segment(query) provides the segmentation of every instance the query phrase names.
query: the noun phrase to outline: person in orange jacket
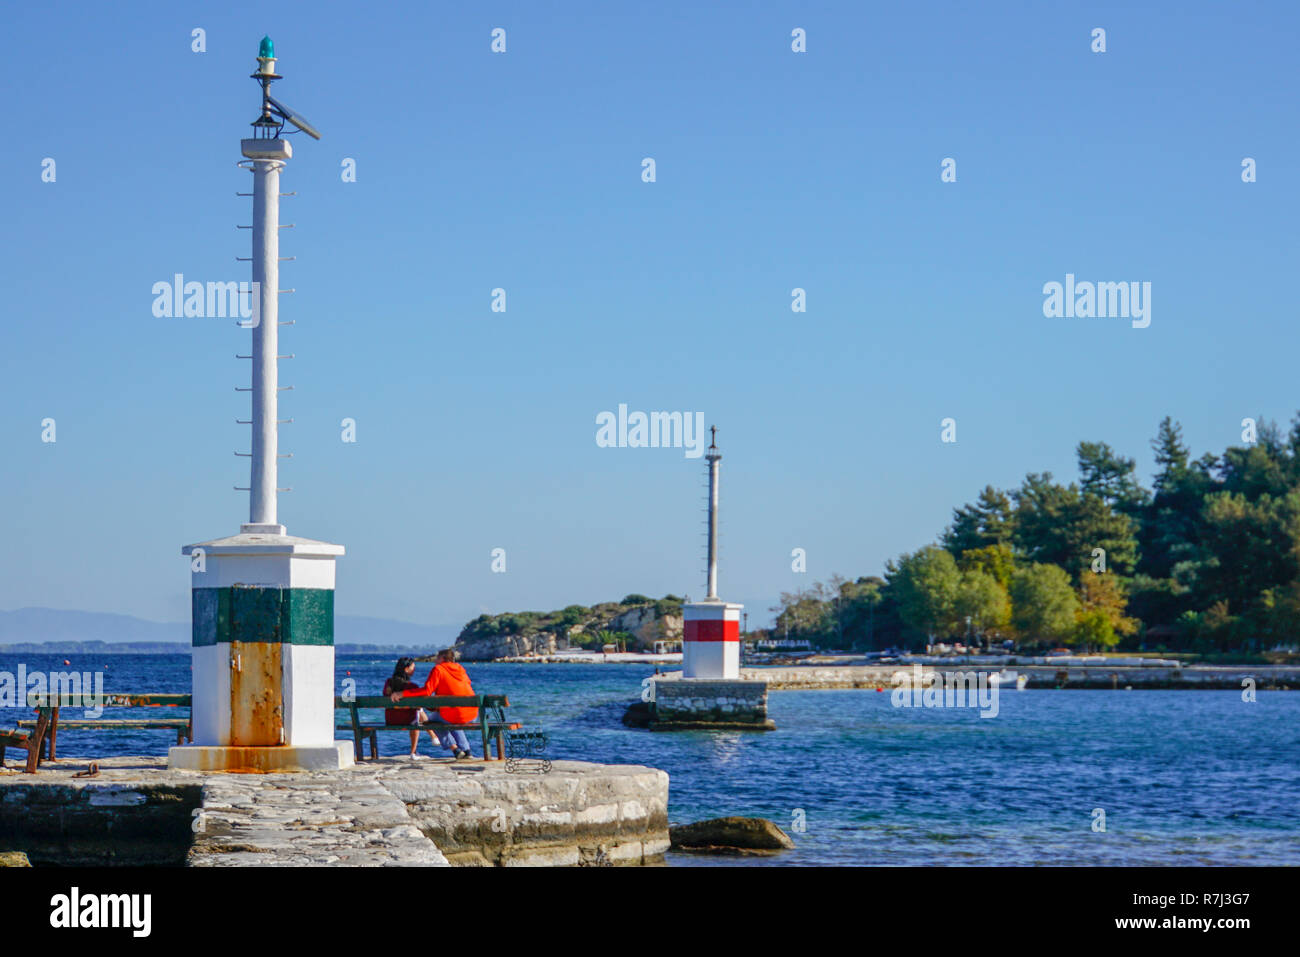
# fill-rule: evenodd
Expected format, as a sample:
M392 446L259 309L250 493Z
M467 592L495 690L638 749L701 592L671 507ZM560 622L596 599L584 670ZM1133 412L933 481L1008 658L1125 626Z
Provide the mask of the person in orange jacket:
M423 686L394 693L391 698L395 703L400 697L423 696L445 696L468 697L474 694L470 680L464 668L455 661L456 654L453 648L439 650L436 663ZM445 707L439 709L438 716L429 718L431 724L463 725L477 721L478 709L474 707ZM459 759L470 759L472 755L465 733L459 728L451 728L442 735L445 746Z

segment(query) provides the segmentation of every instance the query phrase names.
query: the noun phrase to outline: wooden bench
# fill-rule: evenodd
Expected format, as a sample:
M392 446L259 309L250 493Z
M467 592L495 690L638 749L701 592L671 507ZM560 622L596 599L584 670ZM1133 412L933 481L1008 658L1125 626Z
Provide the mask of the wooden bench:
M403 698L397 705L387 696L338 697L335 701L335 708L349 711L350 723L337 725L337 730L353 732L355 759L363 760L363 739L369 737L371 758L378 758L377 735L379 731L432 731L440 737L444 732L456 730L478 730L481 735L484 760L490 760L489 743L494 738L496 742L498 761L505 760L504 732L518 729L520 725L507 720L504 709L510 705L506 695L476 695L460 697L447 696L413 697ZM383 721L376 723L364 723L359 712L366 709L423 708L431 714L444 707L473 707L479 709L477 722L456 725L432 721L422 725L390 725Z
M177 746L192 740L192 719L190 715L165 718L77 719L60 720L60 708L84 708L86 699L82 696L30 695L27 703L38 711L36 720L21 720L16 722L19 728L33 728L28 745L27 772L34 773L40 765L42 751L47 751L48 760L56 760L57 735L60 728L100 730L166 729L175 731ZM114 694L103 696L101 707L145 708L162 707L191 707L191 694ZM0 760L4 753L0 747Z
M6 749L11 747L24 750L28 756L28 763L30 763L34 752L38 747L38 743L34 741L32 735L18 730L0 730L0 768L5 766ZM27 769L34 771L34 767Z

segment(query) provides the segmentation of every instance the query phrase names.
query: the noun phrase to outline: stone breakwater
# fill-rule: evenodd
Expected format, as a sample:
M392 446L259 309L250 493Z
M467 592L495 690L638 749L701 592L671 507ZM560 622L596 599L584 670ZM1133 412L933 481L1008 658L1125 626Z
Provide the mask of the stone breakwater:
M73 777L87 762L70 758L43 765L38 775L0 772L0 851L23 851L35 865L343 866L556 865L654 864L668 848L668 774L653 768L555 760L549 773L510 772L500 763L386 758L343 771L289 774L221 774L168 770L164 758L120 757L97 761L101 772L93 778Z
M1259 690L1287 690L1300 688L1300 668L1280 666L1188 666L1184 667L1081 665L1004 666L955 662L951 664L930 661L922 666L925 673L950 671L996 673L1013 671L1027 678L1026 688L1109 689L1171 689L1242 690L1245 679L1251 678ZM894 674L901 672L910 676L912 664L856 666L801 666L741 669L741 680L766 682L768 690L859 689L894 688ZM1013 685L1006 685L1004 691L1013 691Z
M767 717L767 702L768 684L761 680L726 680L682 679L680 671L655 677L653 707L647 710L647 726L654 731L705 729L774 730L776 725Z

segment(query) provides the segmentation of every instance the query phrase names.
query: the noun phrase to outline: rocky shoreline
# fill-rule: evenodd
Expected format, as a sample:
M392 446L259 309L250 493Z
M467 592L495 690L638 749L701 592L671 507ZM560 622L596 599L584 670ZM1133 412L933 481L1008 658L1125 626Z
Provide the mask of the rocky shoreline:
M548 659L560 660L585 648L588 654L597 653L606 644L620 644L636 654L651 655L657 643L680 644L684 629L680 598L670 595L656 601L640 595L629 595L620 602L607 602L588 607L575 605L559 611L544 613L525 612L483 616L468 623L457 638L454 647L462 661L534 661Z

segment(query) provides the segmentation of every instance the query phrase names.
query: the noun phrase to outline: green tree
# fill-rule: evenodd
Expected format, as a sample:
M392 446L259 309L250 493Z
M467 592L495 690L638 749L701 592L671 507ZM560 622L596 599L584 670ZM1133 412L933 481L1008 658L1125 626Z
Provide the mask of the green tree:
M1076 640L1086 647L1109 648L1118 643L1121 637L1134 634L1140 623L1126 614L1127 600L1123 581L1113 573L1096 573L1088 572L1083 575L1078 594L1080 603Z
M1239 493L1251 500L1267 495L1275 498L1284 496L1296 484L1291 451L1284 443L1275 423L1261 419L1257 424L1257 442L1245 447L1228 447L1219 461L1219 488L1228 492Z
M981 571L989 575L1005 588L1009 583L1016 566L1014 553L1010 545L1003 543L965 551L958 558L958 568L963 571Z
M1159 425L1152 447L1158 469L1153 483L1154 500L1144 514L1139 534L1142 561L1139 570L1153 579L1170 579L1177 564L1197 559L1201 527L1200 516L1205 496L1214 491L1216 483L1212 473L1215 462L1212 456L1192 463L1188 447L1182 442L1180 425L1165 417Z
M961 572L955 600L955 613L963 624L969 619L971 633L980 638L999 635L1010 623L1010 602L1006 588L993 576L981 570L973 569Z
M941 543L955 558L967 551L1009 543L1012 539L1014 512L1012 499L1004 492L987 485L979 494L976 503L966 505L953 511L953 524L941 535Z
M1187 477L1190 451L1183 442L1181 425L1167 416L1159 424L1156 438L1151 443L1158 471L1154 483L1154 488L1157 495L1174 491Z
M1300 580L1285 585L1263 590L1247 618L1248 634L1243 636L1242 645L1251 650L1267 650L1277 645L1294 645L1300 633Z
M1134 521L1126 515L1117 513L1097 495L1081 492L1077 485L1063 486L1053 482L1050 473L1030 473L1016 494L1015 543L1020 553L1031 562L1054 564L1066 569L1076 581L1084 571L1091 569L1094 550L1099 548L1105 551L1107 567L1122 574L1130 574L1137 560L1137 544Z
M1300 573L1300 490L1294 490L1279 499L1265 493L1253 502L1240 493L1221 492L1208 496L1203 512L1203 528L1201 534L1201 559L1196 563L1195 592L1198 605L1205 607L1224 600L1234 612L1240 613L1249 608L1262 591L1293 582Z
M835 632L827 589L820 583L815 583L812 587L780 594L779 604L771 609L776 615L773 631L777 636L808 640L818 646L827 645Z
M1022 640L1033 643L1064 641L1073 636L1079 604L1067 573L1056 565L1036 563L1017 569L1012 579L1010 591L1012 624Z
M1102 610L1094 609L1078 613L1074 633L1068 638L1068 643L1081 645L1085 650L1101 650L1113 647L1119 641L1119 637L1107 615Z
M885 581L877 577L864 577L854 581L848 581L838 576L834 576L831 583L835 596L832 600L832 612L835 622L838 646L869 648L874 646L875 616L884 599Z
M911 554L903 554L898 560L887 565L886 580L897 601L901 619L906 626L930 637L947 635L955 629L957 618L956 606L961 574L951 553L931 544Z
M590 616L591 610L584 606L574 604L555 614L553 620L544 626L544 630L563 635L573 626L581 623Z
M1080 442L1076 451L1081 478L1080 485L1082 493L1095 495L1113 509L1124 514L1135 515L1150 503L1150 493L1142 488L1136 477L1136 464L1134 459L1121 457L1105 442Z

